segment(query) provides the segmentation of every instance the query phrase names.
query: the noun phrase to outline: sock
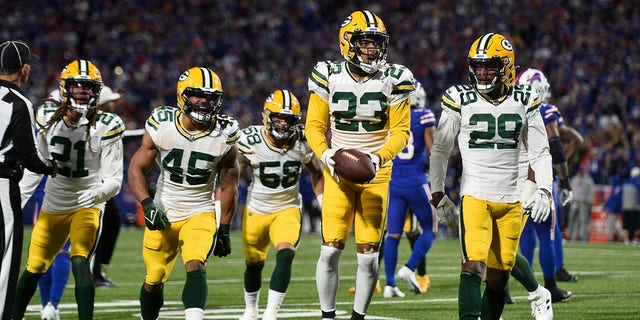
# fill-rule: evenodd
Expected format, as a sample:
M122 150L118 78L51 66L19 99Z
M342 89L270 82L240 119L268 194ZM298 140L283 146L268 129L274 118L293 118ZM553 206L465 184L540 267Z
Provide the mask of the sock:
M204 309L208 292L208 288L206 280L206 270L195 270L187 272L186 279L182 294L182 301L185 309L196 308L200 309Z
M277 314L277 311L280 307L281 306L286 294L285 292L280 292L270 289L268 293L268 297L267 306L265 310L266 314L268 310L272 312L276 312Z
M80 320L92 320L94 308L95 288L89 262L85 257L79 256L73 256L71 260L72 269L75 281L75 296L78 307L78 316Z
M435 239L435 235L429 230L422 233L418 238L415 244L411 255L406 265L411 269L415 270L421 262L423 262L427 253L430 249Z
M482 297L482 314L481 319L499 319L502 313L504 308L504 304L505 296L504 292L499 292L492 289L485 285L484 293Z
M480 296L481 279L479 276L465 272L460 275L459 291L458 295L459 299L458 301L459 307L459 319L477 319L480 315L480 311L482 306L481 295Z
M555 275L553 277L544 279L544 287L550 291L556 290L558 289L556 280Z
M156 292L149 292L145 290L143 285L140 292L140 296L141 318L144 320L156 320L159 316L159 312L162 307L164 303L163 288Z
M537 243L537 237L533 221L527 217L519 242L520 253L525 257L529 264L531 269L533 269L533 265L534 253Z
M200 308L188 308L184 310L185 316L185 320L202 320L204 317L204 310Z
M258 291L250 292L244 291L245 311L257 315L258 311L258 305L260 294L260 289L256 290Z
M26 308L34 294L37 288L38 281L42 276L44 274L36 274L25 270L19 279L16 289L12 314L12 319L23 319Z
M38 282L38 290L40 294L41 303L44 308L49 301L50 293L52 281L52 275L51 277L52 270L51 266L43 275ZM54 263L55 265L55 260Z
M270 284L270 289L279 292L283 293L287 290L291 277L292 262L295 255L295 250L286 248L278 251L276 255L276 264L271 277Z
M426 256L422 258L416 269L418 276L425 276L426 274ZM413 236L407 237L410 243L411 249L413 250L416 241L419 235L417 236Z
M378 252L364 254L362 253L357 253L357 261L358 265L356 275L356 289L355 293L353 311L364 316L366 314L378 279Z
M385 253L382 258L383 258L387 285L395 287L397 285L395 279L395 272L397 263L398 249L399 239L392 237L387 237L384 246L384 251Z
M517 252L514 266L510 274L520 283L521 283L528 292L532 292L536 290L538 286L538 283L528 262L525 257L521 254Z
M260 291L262 279L261 274L263 267L264 269L264 264L256 265L252 265L246 264L246 267L244 275L244 284L246 292L251 292Z
M560 230L559 221L556 221L556 225L554 231L554 241L553 241L555 252L555 256L556 270L557 270L563 267L564 263L563 243L562 239L563 241L562 231Z
M333 312L333 318L335 318L336 301L339 277L339 263L342 252L342 250L329 246L322 245L320 255L316 269L316 281L321 311L323 311L323 318L325 318L324 312Z
M51 271L51 284L49 297L49 301L57 308L63 294L70 275L71 265L70 257L68 252L61 252L57 254L57 255L50 269Z

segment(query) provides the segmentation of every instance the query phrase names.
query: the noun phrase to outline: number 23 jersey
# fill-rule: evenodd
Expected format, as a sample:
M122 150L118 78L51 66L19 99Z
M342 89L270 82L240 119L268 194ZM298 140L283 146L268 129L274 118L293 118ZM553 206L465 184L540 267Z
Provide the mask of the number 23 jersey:
M238 144L238 151L251 162L252 180L248 190L247 206L253 211L265 214L273 213L289 208L299 208L301 204L301 197L299 193L299 181L303 166L311 161L313 153L306 141L298 138L293 146L285 150L272 146L267 140L264 126L251 126L242 130L242 134Z
M387 141L390 127L389 118L390 106L398 104L407 98L414 89L412 72L403 65L395 64L390 64L386 70L356 81L347 69L347 62L326 61L318 63L314 68L308 82L309 90L315 93L329 104L329 118L331 133L331 148L343 147L348 148L355 148L362 151L374 152L379 150Z
M233 117L217 114L215 125L204 131L195 133L187 131L183 126L180 120L182 113L178 108L165 106L156 108L148 119L145 126L158 151L156 162L161 169L157 181L157 190L153 201L166 212L170 221L180 221L196 213L209 211L214 213L213 194L215 181L217 174L217 164L224 155L232 149L240 135L238 122Z

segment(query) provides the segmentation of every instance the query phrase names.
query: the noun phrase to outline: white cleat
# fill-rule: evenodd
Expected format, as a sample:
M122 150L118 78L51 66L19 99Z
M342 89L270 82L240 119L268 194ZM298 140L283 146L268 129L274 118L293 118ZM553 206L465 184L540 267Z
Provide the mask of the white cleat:
M386 285L383 291L383 297L386 298L400 297L401 298L405 297L405 295L400 289L395 286L392 286Z
M245 310L243 314L239 319L240 320L257 320L258 318L258 309L256 308L245 308Z
M279 307L271 305L267 305L267 306L264 311L262 318L262 320L276 320L279 308Z
M403 266L398 272L396 277L406 282L412 292L419 294L420 294L424 292L422 291L419 283L414 272L406 266Z
M54 307L50 301L46 306L43 307L40 313L41 313L41 319L44 320L60 320L59 314L59 310Z
M528 296L528 300L531 301L532 315L536 320L553 320L552 297L550 291L543 287L539 285L537 289L533 292L530 292Z

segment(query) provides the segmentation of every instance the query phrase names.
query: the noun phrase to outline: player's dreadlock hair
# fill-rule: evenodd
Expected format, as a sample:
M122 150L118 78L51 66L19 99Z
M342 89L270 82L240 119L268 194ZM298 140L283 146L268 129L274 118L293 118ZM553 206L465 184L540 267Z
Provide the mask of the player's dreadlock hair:
M48 101L54 102L58 107L53 115L49 121L45 124L44 129L47 130L57 123L62 120L67 111L71 108L61 102L57 101L53 99L48 99ZM90 129L95 128L96 124L97 116L98 112L96 108L89 108L86 112L85 116L89 122L86 131L86 140L89 144L91 140L90 137Z

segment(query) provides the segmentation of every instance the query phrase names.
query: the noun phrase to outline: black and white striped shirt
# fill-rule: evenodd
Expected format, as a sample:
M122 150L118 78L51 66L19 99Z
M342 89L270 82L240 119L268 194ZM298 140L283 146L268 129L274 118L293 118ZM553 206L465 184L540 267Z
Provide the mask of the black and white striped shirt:
M11 82L0 80L0 178L12 178L21 179L24 167L35 173L44 174L51 174L54 169L46 164L38 157L35 144L34 130L33 126L34 122L34 115L32 104L24 95L21 89Z

